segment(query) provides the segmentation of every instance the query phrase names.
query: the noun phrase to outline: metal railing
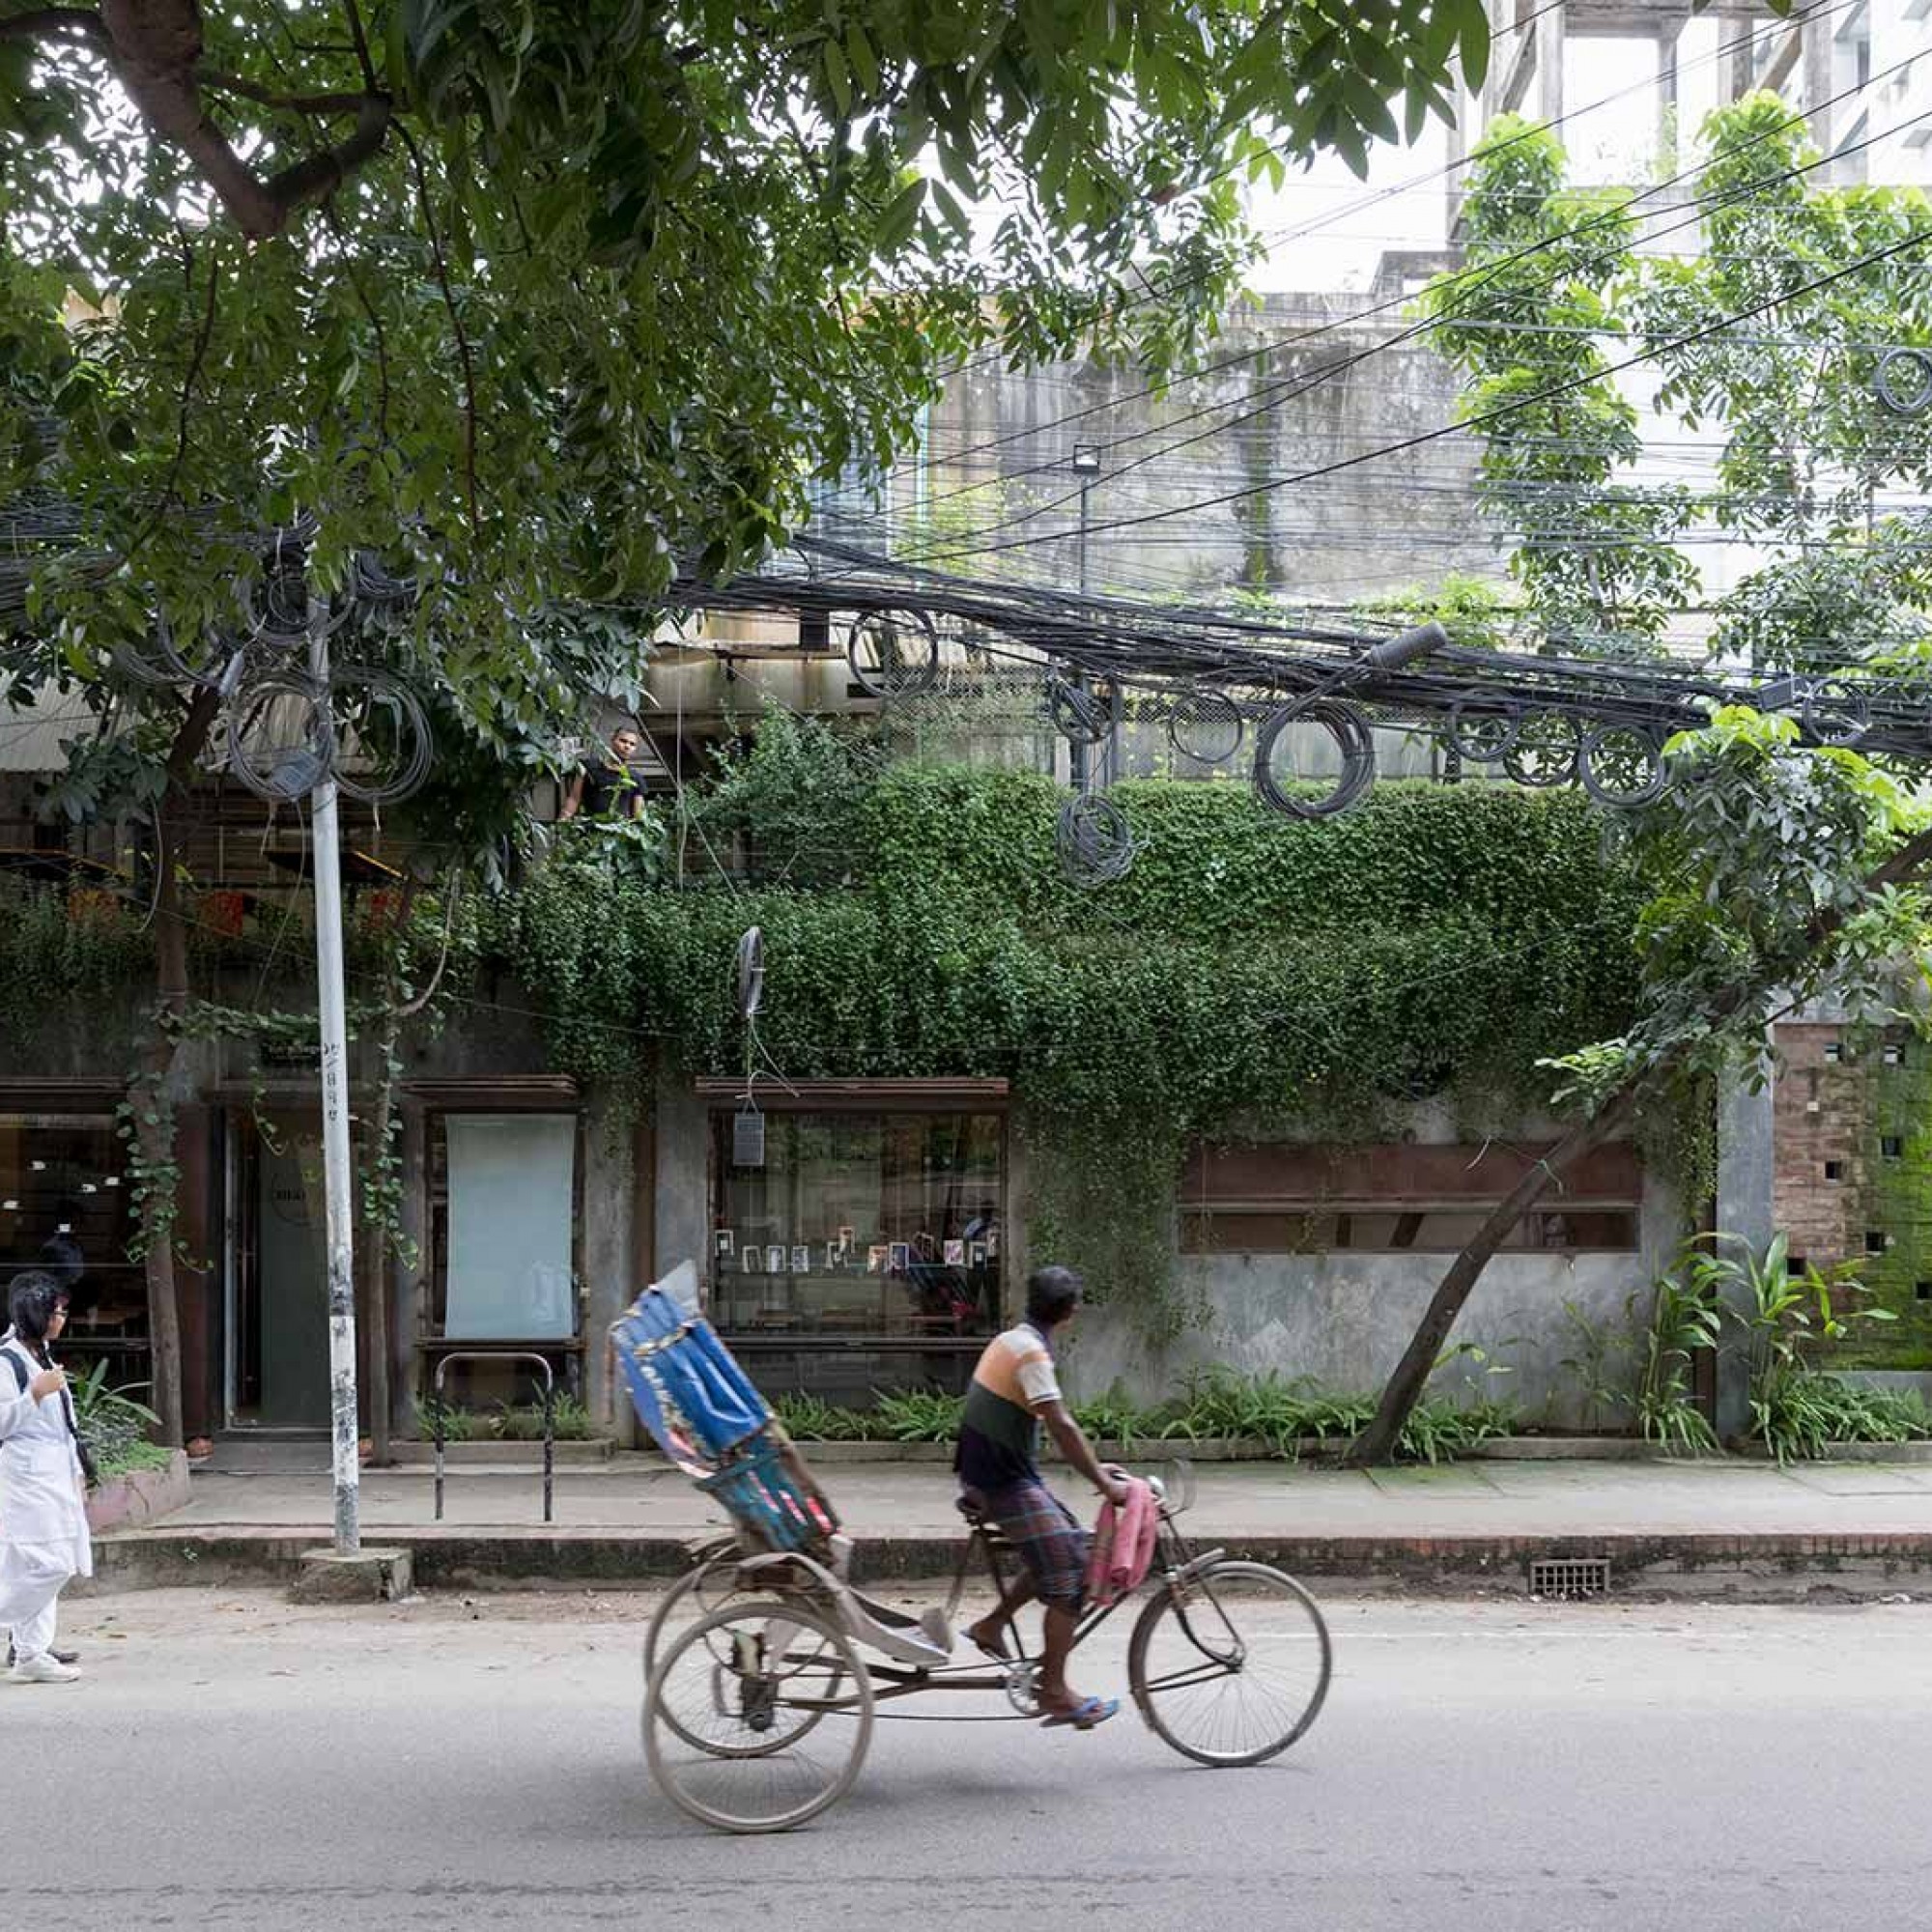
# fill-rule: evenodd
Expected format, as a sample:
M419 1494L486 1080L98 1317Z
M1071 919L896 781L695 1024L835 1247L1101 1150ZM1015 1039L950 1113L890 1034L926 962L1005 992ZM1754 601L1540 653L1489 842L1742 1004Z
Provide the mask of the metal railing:
M543 1450L542 1482L544 1523L553 1522L554 1415L554 1374L547 1357L532 1351L481 1350L444 1352L438 1361L433 1379L434 1520L443 1520L444 1491L444 1411L442 1396L444 1375L451 1362L473 1361L534 1363L542 1372Z

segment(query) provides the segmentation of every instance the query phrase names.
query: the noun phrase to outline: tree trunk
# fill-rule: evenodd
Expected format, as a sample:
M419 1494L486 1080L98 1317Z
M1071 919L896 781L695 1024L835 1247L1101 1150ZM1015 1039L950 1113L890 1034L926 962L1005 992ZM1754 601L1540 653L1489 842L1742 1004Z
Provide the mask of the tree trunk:
M1624 1125L1634 1106L1634 1094L1627 1089L1608 1101L1594 1117L1571 1129L1519 1182L1492 1212L1450 1265L1383 1392L1377 1414L1351 1447L1347 1461L1357 1466L1389 1461L1403 1429L1437 1362L1454 1323L1491 1258L1528 1209L1564 1177L1571 1165Z
M179 1169L173 1091L182 1047L174 1025L185 1009L187 994L186 949L174 864L174 839L163 815L157 822L154 857L158 878L154 901L157 995L154 1018L142 1048L133 1097L136 1144L146 1193L142 1201L150 1350L151 1405L156 1412L161 1442L177 1447L184 1443L180 1326L174 1232Z
M218 694L203 689L190 701L166 760L167 785L154 814L153 863L156 871L152 915L156 953L156 1002L153 1022L141 1051L132 1096L134 1140L147 1192L141 1201L150 1347L150 1405L157 1414L161 1441L170 1447L183 1444L181 1337L174 1231L179 1170L173 1092L183 1048L178 1027L188 1003L187 930L181 895L178 833L172 808L190 781L219 705Z
M1614 1093L1593 1118L1574 1127L1494 1209L1450 1265L1384 1391L1376 1416L1351 1447L1347 1460L1352 1467L1387 1462L1440 1353L1456 1320L1486 1266L1516 1221L1579 1158L1626 1122L1634 1108L1638 1086L1634 1082ZM1921 832L1865 877L1861 905L1877 892L1908 880L1932 862L1932 832ZM1776 986L1794 977L1845 923L1850 911L1833 907L1809 921ZM1711 1004L1710 1019L1720 1022L1766 987L1740 983ZM1661 1065L1648 1071L1646 1079L1665 1069Z

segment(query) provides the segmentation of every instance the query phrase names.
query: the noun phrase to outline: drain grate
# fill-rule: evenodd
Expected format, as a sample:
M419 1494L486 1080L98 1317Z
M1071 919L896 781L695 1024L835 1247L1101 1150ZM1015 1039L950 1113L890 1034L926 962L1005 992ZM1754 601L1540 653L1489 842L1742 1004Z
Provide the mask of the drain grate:
M1610 1567L1608 1558L1532 1559L1528 1568L1528 1588L1530 1595L1545 1599L1579 1601L1607 1595L1610 1579Z

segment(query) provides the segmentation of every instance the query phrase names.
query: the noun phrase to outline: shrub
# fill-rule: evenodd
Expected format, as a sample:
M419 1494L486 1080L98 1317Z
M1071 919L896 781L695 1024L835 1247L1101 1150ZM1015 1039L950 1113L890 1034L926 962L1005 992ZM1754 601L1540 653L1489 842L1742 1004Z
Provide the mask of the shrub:
M957 1437L965 1399L930 1391L880 1392L875 1415L884 1439L907 1442L952 1442Z

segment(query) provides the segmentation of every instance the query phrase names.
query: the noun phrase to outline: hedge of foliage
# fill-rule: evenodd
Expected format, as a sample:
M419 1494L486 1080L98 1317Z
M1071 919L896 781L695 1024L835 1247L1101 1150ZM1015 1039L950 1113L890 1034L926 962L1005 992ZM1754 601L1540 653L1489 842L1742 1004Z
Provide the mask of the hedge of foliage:
M1237 784L1143 781L1116 788L1141 847L1127 878L1094 890L1065 883L1053 856L1054 816L1064 794L1042 776L971 768L859 767L826 735L790 725L765 734L668 838L708 858L712 873L636 878L567 848L488 914L471 938L478 958L509 968L537 996L558 1062L588 1079L639 1079L654 1046L692 1074L740 1075L752 1051L735 1010L734 945L749 924L763 928L767 965L758 1058L789 1078L1005 1076L1034 1150L1033 1242L1083 1263L1102 1289L1132 1297L1147 1339L1156 1344L1188 1315L1174 1293L1170 1225L1178 1165L1188 1139L1289 1129L1335 1137L1378 1132L1402 1103L1439 1094L1518 1105L1548 1094L1537 1060L1619 1032L1637 984L1632 936L1642 896L1594 809L1580 799L1488 785L1380 784L1357 810L1331 821L1284 821Z

